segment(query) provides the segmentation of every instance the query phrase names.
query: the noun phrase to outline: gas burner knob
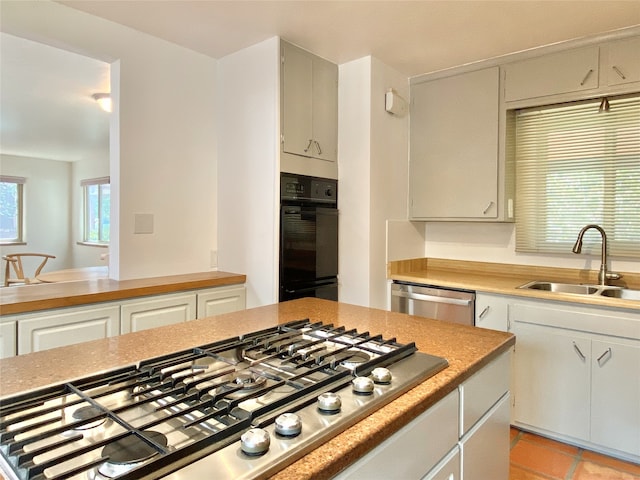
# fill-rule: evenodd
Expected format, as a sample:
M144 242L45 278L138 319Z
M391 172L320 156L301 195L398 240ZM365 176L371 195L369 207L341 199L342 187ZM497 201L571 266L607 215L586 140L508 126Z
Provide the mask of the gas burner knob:
M245 454L253 456L262 455L268 451L270 444L270 436L266 430L259 428L252 428L241 435L241 449Z
M361 394L371 394L374 389L374 381L369 377L355 377L352 382L352 387L354 392Z
M386 368L382 367L377 367L372 370L371 375L374 382L380 384L386 384L390 383L392 379L392 375L390 370Z
M335 393L331 392L326 392L319 395L318 400L318 409L324 412L329 413L337 413L341 408L341 400L339 395Z
M299 435L301 432L302 426L302 422L300 416L294 413L285 413L278 416L275 420L275 430L278 434L291 437Z

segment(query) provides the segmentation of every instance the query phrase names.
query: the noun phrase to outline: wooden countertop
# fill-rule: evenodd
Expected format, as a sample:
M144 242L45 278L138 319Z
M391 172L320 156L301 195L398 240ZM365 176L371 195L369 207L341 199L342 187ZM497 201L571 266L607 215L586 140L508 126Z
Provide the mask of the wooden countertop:
M597 284L597 271L506 264L427 258L392 262L388 265L388 278L399 281L470 290L481 292L584 304L596 305L606 307L640 310L640 302L596 295L579 295L517 288L533 280L575 283ZM623 272L623 277L618 284L630 288L640 289L640 273Z
M4 287L0 288L0 314L5 315L22 313L57 308L82 305L92 303L126 299L149 295L155 295L204 288L218 287L226 285L241 284L246 283L246 275L226 272L218 271L119 281L108 279L98 279L83 281L39 284L33 285Z
M516 339L512 334L323 300L307 298L129 334L0 360L0 396L6 396L121 366L133 364L141 360L272 326L292 320L308 318L312 320L378 333L404 343L414 341L421 351L446 358L450 366L427 380L276 474L273 478L278 480L325 479L334 475L405 425L456 388L462 382L514 344Z

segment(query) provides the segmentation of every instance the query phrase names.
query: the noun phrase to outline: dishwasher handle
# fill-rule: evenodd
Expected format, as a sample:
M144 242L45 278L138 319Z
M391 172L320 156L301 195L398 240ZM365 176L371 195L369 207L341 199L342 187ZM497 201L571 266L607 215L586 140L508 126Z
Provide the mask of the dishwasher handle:
M393 290L391 295L409 299L416 300L431 301L429 302L448 304L462 306L468 306L472 304L472 299L466 299L468 300L450 298L424 294L416 293L412 292L412 293L401 291Z

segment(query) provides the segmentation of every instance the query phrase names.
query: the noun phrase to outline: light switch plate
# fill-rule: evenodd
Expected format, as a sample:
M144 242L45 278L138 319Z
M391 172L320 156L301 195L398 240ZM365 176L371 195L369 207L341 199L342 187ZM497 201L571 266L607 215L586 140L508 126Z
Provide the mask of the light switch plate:
M154 214L134 214L134 234L152 234L154 231Z

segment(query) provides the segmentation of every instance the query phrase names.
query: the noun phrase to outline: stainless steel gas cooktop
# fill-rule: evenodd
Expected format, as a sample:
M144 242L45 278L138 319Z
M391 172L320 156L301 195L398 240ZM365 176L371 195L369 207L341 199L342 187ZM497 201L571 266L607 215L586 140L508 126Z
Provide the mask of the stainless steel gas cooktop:
M278 471L419 383L448 366L446 359L418 352L414 344L398 344L396 340L303 320L264 330L145 361L139 364L2 399L0 406L0 447L2 472L8 479L147 479L164 477L175 480L199 478L260 478Z

